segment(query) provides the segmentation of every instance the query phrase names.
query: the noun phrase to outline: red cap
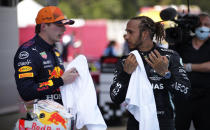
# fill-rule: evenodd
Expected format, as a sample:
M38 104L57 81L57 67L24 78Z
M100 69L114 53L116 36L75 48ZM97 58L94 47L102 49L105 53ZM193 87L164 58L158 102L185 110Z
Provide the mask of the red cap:
M63 25L66 24L70 24L70 25L74 24L74 21L69 19L66 19L63 14L61 10L59 10L61 9L55 6L49 6L42 8L38 13L36 19L36 24L48 23L52 23L63 24Z

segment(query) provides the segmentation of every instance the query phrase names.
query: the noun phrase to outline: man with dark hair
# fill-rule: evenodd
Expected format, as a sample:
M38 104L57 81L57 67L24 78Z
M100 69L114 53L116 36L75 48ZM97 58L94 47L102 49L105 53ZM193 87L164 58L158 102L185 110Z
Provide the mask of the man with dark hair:
M187 72L187 74L191 82L192 90L192 94L188 101L178 99L174 101L177 108L176 125L176 129L179 130L189 130L191 122L192 120L196 130L209 130L210 128L210 92L210 37L209 39L210 33L210 18L209 14L205 13L202 13L198 15L200 19L200 25L196 28L195 29L195 36L191 37L191 38L188 42L180 44L175 44L176 51L179 53L183 60L185 68Z
M59 87L66 84L71 83L79 76L75 68L73 68L68 71L64 72L64 68L62 59L60 54L54 47L56 42L59 42L61 37L64 33L65 29L65 25L69 24L70 26L75 21L66 19L61 11L58 7L54 6L48 6L41 9L38 13L36 20L36 24L37 24L35 28L36 36L19 47L14 58L15 78L18 90L20 95L24 101L28 101L36 99L42 100L43 99L51 99L61 104L62 104L61 96Z
M149 80L153 89L155 100L157 112L158 121L159 121L160 130L175 130L175 122L174 120L175 116L173 103L172 98L176 96L184 98L189 94L190 84L189 80L186 75L182 62L178 54L174 51L160 47L159 48L153 40L154 35L158 43L164 38L164 30L162 24L159 22L155 23L153 20L148 17L144 16L139 17L135 17L130 19L127 24L126 31L125 39L128 44L130 50L137 50L142 58L147 77ZM133 54L129 54L127 57L123 57L116 66L115 77L110 89L110 94L111 98L114 103L119 104L126 100L125 99L129 84L132 73L133 73L138 65L136 58ZM127 130L139 130L139 126L141 123L136 120L133 115L129 113L129 117L127 125ZM139 87L140 87L141 83L138 83Z

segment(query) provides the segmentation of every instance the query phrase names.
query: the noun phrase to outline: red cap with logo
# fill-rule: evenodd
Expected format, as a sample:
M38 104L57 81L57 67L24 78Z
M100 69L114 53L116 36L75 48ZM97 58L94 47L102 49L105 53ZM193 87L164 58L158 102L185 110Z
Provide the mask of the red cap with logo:
M63 14L61 10L59 10L61 9L55 6L47 6L43 8L38 12L38 14L36 18L36 24L49 23L53 23L60 24L64 25L69 24L71 25L74 24L74 21L69 19L66 19Z

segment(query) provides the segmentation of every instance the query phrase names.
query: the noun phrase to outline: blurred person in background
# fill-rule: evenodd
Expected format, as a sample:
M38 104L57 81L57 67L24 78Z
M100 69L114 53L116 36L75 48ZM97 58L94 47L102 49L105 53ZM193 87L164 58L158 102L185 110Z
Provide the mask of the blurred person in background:
M182 43L178 46L177 44L176 51L179 53L183 60L185 69L186 69L189 78L191 82L192 89L192 93L189 99L189 100L176 99L175 101L176 111L176 129L179 130L189 130L191 122L192 120L196 130L210 130L210 74L210 37L209 39L210 33L210 18L209 14L205 13L201 13L199 16L200 20L200 24L199 25L195 30L195 36L194 36L186 43Z
M189 94L190 84L189 80L186 75L181 59L178 54L174 51L167 49L159 47L152 40L155 35L158 42L164 38L164 30L162 24L159 22L155 23L151 18L144 16L138 16L130 19L127 24L126 31L125 39L128 44L130 51L137 50L142 58L146 73L149 80L153 89L156 106L157 114L160 130L175 130L175 111L172 99L172 97L180 96L182 98L186 98ZM110 88L110 95L113 102L117 104L120 104L125 101L126 94L132 73L134 72L138 64L134 55L130 53L127 57L122 57L116 66L116 70L114 76L113 82ZM139 130L139 123L130 112L127 124L127 130ZM140 87L142 84L136 84Z
M61 104L62 104L62 100L59 87L66 84L74 82L78 75L78 74L75 68L73 68L65 72L64 73L64 68L62 58L60 54L55 47L55 43L60 41L61 37L66 29L64 25L73 25L74 21L66 19L61 11L58 7L54 6L48 6L41 9L38 13L36 18L35 37L25 43L19 47L14 58L15 79L16 81L18 91L20 95L24 101L29 101L37 99L41 100L48 99L53 100Z
M117 42L115 40L111 40L107 46L107 48L105 50L103 55L106 56L118 56L118 55L115 48L117 46Z

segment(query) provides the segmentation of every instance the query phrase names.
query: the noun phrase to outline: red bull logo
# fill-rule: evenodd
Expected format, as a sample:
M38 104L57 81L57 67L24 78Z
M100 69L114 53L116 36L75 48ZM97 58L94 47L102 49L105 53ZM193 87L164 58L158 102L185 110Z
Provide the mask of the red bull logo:
M48 120L49 121L55 124L55 125L59 125L60 124L66 129L67 128L66 125L67 121L61 116L57 113L53 113Z
M50 75L49 79L56 78L58 78L62 76L63 72L63 70L58 66L57 66L52 70L54 71L48 70L49 71L49 75Z
M41 110L40 113L44 113L45 117L43 118L39 118L39 122L43 124L44 125L50 126L56 128L61 128L63 130L63 129L67 129L67 123L68 123L67 119L63 118L58 112L48 112ZM55 130L54 128L53 130Z
M48 82L44 82L40 83L39 87L49 86L53 86L53 81L51 80L46 81Z

